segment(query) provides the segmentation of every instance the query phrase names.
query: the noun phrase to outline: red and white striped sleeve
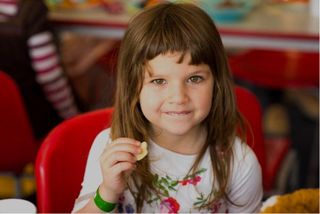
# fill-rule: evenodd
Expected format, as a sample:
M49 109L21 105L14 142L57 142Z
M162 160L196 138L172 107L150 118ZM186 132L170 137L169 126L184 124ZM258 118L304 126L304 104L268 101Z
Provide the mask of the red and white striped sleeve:
M0 0L0 19L7 19L12 17L16 15L17 11L18 11L17 0Z
M31 36L28 40L29 53L32 61L32 66L36 73L36 80L42 87L48 100L50 101L61 117L66 119L74 116L78 114L78 110L75 104L74 98L68 81L64 75L62 68L60 64L60 59L57 53L56 47L53 41L53 34L49 31L43 31L45 32L38 33Z

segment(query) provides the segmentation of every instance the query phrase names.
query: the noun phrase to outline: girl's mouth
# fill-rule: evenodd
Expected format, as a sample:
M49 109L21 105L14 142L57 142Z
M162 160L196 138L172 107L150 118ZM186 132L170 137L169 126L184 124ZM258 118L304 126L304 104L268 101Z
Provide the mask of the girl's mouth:
M189 111L169 111L165 112L165 114L173 116L184 116L189 114L191 112Z

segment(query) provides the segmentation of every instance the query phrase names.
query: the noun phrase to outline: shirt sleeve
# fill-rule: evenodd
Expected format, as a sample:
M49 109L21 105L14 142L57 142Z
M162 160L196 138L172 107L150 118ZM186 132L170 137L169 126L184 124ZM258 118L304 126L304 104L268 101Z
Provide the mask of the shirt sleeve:
M256 156L251 148L246 144L239 142L241 141L236 139L233 165L232 172L230 189L229 196L231 200L234 204L229 203L228 208L229 213L256 213L260 210L262 203L263 190L262 183L262 173L261 168Z
M65 75L58 50L58 43L57 39L54 35L50 23L47 18L48 10L43 1L35 0L28 1L14 1L19 4L19 12L16 19L22 23L21 30L23 31L26 38L32 67L35 72L35 79L42 88L47 100L51 103L53 107L61 118L67 119L76 115L80 112L75 102L73 91L69 82Z
M111 142L111 140L109 136L110 132L110 129L106 129L98 134L94 141L89 153L85 171L84 178L82 184L82 188L78 197L75 201L75 202L72 213L84 207L94 195L98 187L102 181L102 175L101 173L99 159L107 143Z
M59 115L62 118L66 119L74 116L78 114L78 110L74 99L73 92L70 85L68 80L65 76L62 66L60 62L60 58L53 38L53 34L47 30L32 35L27 41L28 45L31 62L33 68L35 72L36 79L39 84L42 88L47 99L52 105Z

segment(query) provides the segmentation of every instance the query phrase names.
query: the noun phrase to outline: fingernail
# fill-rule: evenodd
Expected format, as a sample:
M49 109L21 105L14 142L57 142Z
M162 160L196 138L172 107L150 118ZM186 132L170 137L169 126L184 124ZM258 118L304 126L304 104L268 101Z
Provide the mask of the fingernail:
M142 151L143 150L139 147L137 150L137 154L140 154Z

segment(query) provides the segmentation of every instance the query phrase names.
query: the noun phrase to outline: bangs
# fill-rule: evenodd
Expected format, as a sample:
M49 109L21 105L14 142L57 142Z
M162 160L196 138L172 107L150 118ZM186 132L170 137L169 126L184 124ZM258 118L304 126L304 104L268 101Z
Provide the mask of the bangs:
M191 54L191 60L190 64L197 65L202 63L209 64L214 58L214 53L211 53L212 47L210 44L213 39L208 37L208 29L202 29L198 25L196 20L194 20L194 15L187 10L184 10L180 8L175 8L175 5L169 5L164 5L162 10L158 11L145 26L145 33L140 44L140 48L141 52L140 56L140 60L144 61L150 60L159 55L162 54L177 52L181 53L181 57L178 62L179 63L183 62L184 57L187 52ZM211 26L212 29L215 28Z

